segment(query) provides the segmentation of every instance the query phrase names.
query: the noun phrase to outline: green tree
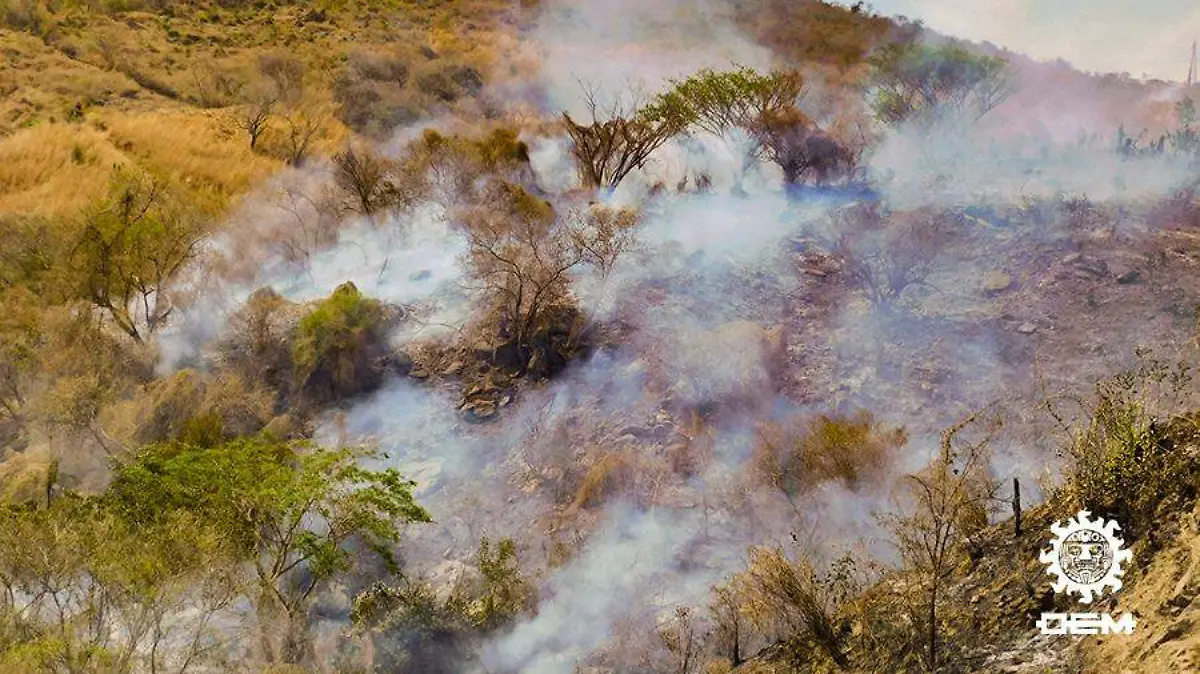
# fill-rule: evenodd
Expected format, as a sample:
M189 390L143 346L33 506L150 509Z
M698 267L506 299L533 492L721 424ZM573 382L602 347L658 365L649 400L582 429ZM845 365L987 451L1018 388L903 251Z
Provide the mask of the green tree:
M81 232L73 252L73 268L79 276L78 295L108 313L119 328L139 343L165 323L173 308L169 296L169 285L186 264L194 258L198 245L206 233L204 213L198 204L182 202L163 180L118 169L107 197L84 214Z
M515 541L509 538L504 538L494 544L486 537L482 537L477 554L477 565L482 579L476 600L471 611L472 622L482 629L489 630L496 629L510 623L516 616L531 609L535 598L533 589L522 576Z
M926 129L940 122L955 119L978 120L997 106L1011 93L1011 79L1008 64L1004 59L975 53L954 42L937 45L914 42L890 43L878 49L868 60L873 70L870 79L873 110L879 120L893 126L910 123Z
M750 68L741 67L728 71L702 70L685 79L672 81L673 88L657 97L654 109L669 112L695 126L723 138L735 129L752 130L766 117L782 114L795 108L804 93L804 80L797 72L779 71L763 75Z
M371 470L360 467L360 462L375 457L372 451L361 448L323 449L307 444L286 444L267 438L245 438L207 449L179 444L158 445L145 450L136 462L119 470L109 493L119 513L142 526L157 524L170 514L181 511L196 513L233 543L241 557L252 561L261 647L267 660L294 663L305 658L308 611L313 593L331 579L351 569L356 558L348 546L352 540L378 554L391 571L399 570L392 550L400 539L400 526L408 522L430 522L430 515L412 499L412 482L404 479L393 469Z
M11 507L0 509L0 668L5 671L119 673L137 670L186 672L191 666L211 661L214 616L231 606L236 596L238 565L226 540L191 512L170 512L152 526L134 525L107 507L103 499L67 495L39 510Z
M764 75L744 66L728 71L703 70L685 79L672 81L673 88L658 96L651 108L687 121L687 126L700 129L726 139L735 130L744 131L752 141L748 158L773 162L783 171L785 182L795 184L814 174L820 182L849 172L854 162L850 154L821 129L798 107L805 94L804 78L796 71L777 71Z

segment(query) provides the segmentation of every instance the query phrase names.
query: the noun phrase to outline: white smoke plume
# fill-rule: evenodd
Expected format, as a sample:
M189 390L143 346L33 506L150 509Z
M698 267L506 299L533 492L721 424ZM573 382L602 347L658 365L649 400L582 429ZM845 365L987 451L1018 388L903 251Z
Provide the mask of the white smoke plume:
M882 423L908 427L910 441L891 467L895 475L919 468L937 447L938 431L989 402L1037 395L1039 349L1053 353L1060 381L1085 389L1102 369L1126 361L1145 321L1126 319L1075 317L1079 292L1056 293L1052 274L1076 274L1062 258L1073 241L1100 234L1071 232L1055 221L1055 237L1020 215L1001 221L986 210L1019 212L1029 202L1068 194L1121 203L1169 195L1186 177L1186 167L1166 159L1119 160L1106 144L1082 148L1063 141L1052 108L1024 118L1001 107L991 117L1020 123L1001 138L985 133L887 136L866 161L881 209L901 213L931 207L968 211L957 246L938 252L934 273L899 296L897 316L887 317L837 278L839 261L820 255L818 242L836 239L835 213L846 195L816 191L799 196L784 189L775 168L757 164L742 176L746 139L689 138L670 144L611 196L612 203L643 209L637 245L604 277L585 269L572 278L572 293L592 320L628 327L628 340L573 365L553 382L525 386L491 424L472 424L459 415L453 382L433 384L398 379L325 422L317 437L331 442L341 434L378 443L387 462L418 482L417 494L437 523L414 529L403 545L409 574L420 575L445 562L469 560L482 534L518 540L524 565L539 582L539 611L487 643L482 657L489 672L565 673L629 644L610 643L625 620L647 625L637 648L655 649L654 618L679 603L703 605L709 587L740 568L747 545L800 542L818 558L852 547L879 558L887 554L873 514L890 506L891 483L857 489L825 483L793 504L778 491L744 488L758 423L773 417L869 408ZM400 341L444 336L463 327L471 314L462 266L464 241L445 215L454 204L444 194L398 222L353 224L339 231L335 244L298 262L279 255L250 276L212 290L162 343L169 364L187 362L250 291L267 284L295 301L322 297L347 280L380 300L430 307ZM653 92L667 79L736 63L768 71L773 56L735 28L725 2L548 1L533 36L542 53L541 88L549 115L579 112L584 80L609 96L635 88ZM579 462L587 452L630 451L651 465L661 465L667 446L681 434L671 406L720 398L747 380L757 385L771 378L760 344L712 342L712 335L734 320L786 328L784 348L788 362L782 387L715 423L713 460L694 475L635 485L606 501L562 513L564 502L548 495L542 468L555 461ZM578 186L565 137L532 139L530 156L540 188L553 195ZM997 474L1036 474L1046 459L1039 447L1000 444ZM565 567L546 569L555 525L580 533L580 547ZM1113 358L1105 361L1074 339L1072 319L1085 324L1087 334L1102 334ZM247 218L266 230L289 214L261 203L250 206ZM673 193L670 187L698 173L714 178L711 191ZM1095 300L1119 306L1124 289L1107 277ZM1178 326L1166 320L1160 341L1170 341ZM985 288L988 273L1007 280Z

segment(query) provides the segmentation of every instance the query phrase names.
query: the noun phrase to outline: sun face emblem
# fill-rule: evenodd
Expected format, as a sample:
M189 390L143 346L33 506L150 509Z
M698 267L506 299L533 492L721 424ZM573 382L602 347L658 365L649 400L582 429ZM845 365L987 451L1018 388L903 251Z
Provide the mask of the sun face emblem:
M1059 563L1065 575L1076 583L1088 585L1096 583L1104 578L1113 565L1113 549L1102 533L1089 529L1074 531L1064 540L1059 552Z
M1051 525L1055 537L1051 542L1052 548L1041 552L1040 561L1048 565L1048 572L1059 578L1052 588L1058 593L1079 594L1081 603L1090 603L1107 588L1116 593L1122 586L1123 564L1131 559L1132 553L1123 549L1123 541L1115 535L1120 526L1114 521L1090 520L1088 511L1080 511L1076 518Z

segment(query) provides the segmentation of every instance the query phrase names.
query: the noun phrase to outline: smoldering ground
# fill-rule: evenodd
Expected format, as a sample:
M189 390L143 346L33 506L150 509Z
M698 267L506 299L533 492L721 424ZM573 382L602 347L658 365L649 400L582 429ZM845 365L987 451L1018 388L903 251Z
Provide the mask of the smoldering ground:
M453 383L398 378L324 422L318 438L377 442L391 464L418 482L417 494L437 523L412 527L402 549L409 575L436 578L452 563L468 565L481 536L513 538L541 596L537 614L491 639L480 651L487 671L572 672L577 664L659 657L662 649L654 629L661 614L679 604L703 606L709 588L742 566L747 545L782 545L828 560L847 549L886 559L889 549L872 513L890 508L895 476L919 468L936 449L939 430L993 401L1034 401L1049 386L1085 391L1097 377L1129 363L1135 344L1176 342L1192 328L1152 303L1125 317L1111 311L1164 291L1180 306L1200 296L1200 288L1170 272L1191 264L1178 259L1147 283L1117 284L1115 270L1077 273L1080 260L1125 260L1168 224L1151 219L1147 205L1186 184L1187 167L1165 158L1121 160L1110 152L1037 136L1063 112L1047 109L1025 137L1000 141L982 129L944 134L890 133L865 161L876 199L850 206L881 209L880 223L922 225L948 211L951 232L933 248L915 251L928 273L898 288L886 307L872 300L863 280L896 285L890 266L903 240L862 236L840 241L846 200L834 190L789 197L772 170L747 159L738 143L701 136L668 146L609 198L644 210L636 244L606 275L583 269L571 278L572 293L591 320L622 327L620 343L606 345L550 382L526 385L492 424L472 424L459 413ZM277 254L247 279L232 274L191 315L210 321L264 283L297 300L324 296L346 280L379 299L425 308L395 336L399 346L455 335L471 316L472 296L462 264L463 240L447 217L453 195L442 195L397 222L353 224L301 256ZM555 113L581 103L578 80L591 78L601 91L621 91L628 80L656 85L702 66L722 67L735 62L767 68L771 58L716 11L689 10L690 21L664 22L681 6L550 2L537 34L547 54L542 88ZM751 457L763 421L869 408L883 425L907 427L909 440L888 462L884 477L851 486L831 480L796 498L749 480ZM538 185L550 195L577 184L564 138L530 138ZM1049 456L1017 424L998 444L997 477L1039 475ZM782 329L784 364L772 369L765 346L750 340L730 344L713 336L736 320ZM585 472L607 460L624 468L596 496L579 495ZM279 204L247 207L246 219L267 230L296 214ZM1073 221L1059 194L1087 195L1100 215ZM709 190L651 190L702 174L718 176ZM180 354L194 353L215 331L191 333L179 323ZM670 453L682 444L698 456L680 471ZM565 541L573 548L566 563L550 568L551 551ZM723 411L692 426L687 413L707 405ZM643 33L646 24L673 31L670 41ZM600 52L610 54L604 73L592 69ZM867 269L857 277L845 272L856 262Z

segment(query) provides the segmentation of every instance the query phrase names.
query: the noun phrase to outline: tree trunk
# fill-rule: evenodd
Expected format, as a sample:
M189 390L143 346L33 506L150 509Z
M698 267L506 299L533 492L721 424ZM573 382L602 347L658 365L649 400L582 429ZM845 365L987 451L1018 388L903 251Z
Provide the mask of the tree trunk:
M928 629L929 672L936 672L938 666L937 655L937 616L936 612L937 586L935 583L931 589L928 619L929 620Z
M1015 537L1019 538L1022 534L1021 518L1022 514L1021 507L1019 478L1013 477L1013 501L1014 523L1014 529Z

